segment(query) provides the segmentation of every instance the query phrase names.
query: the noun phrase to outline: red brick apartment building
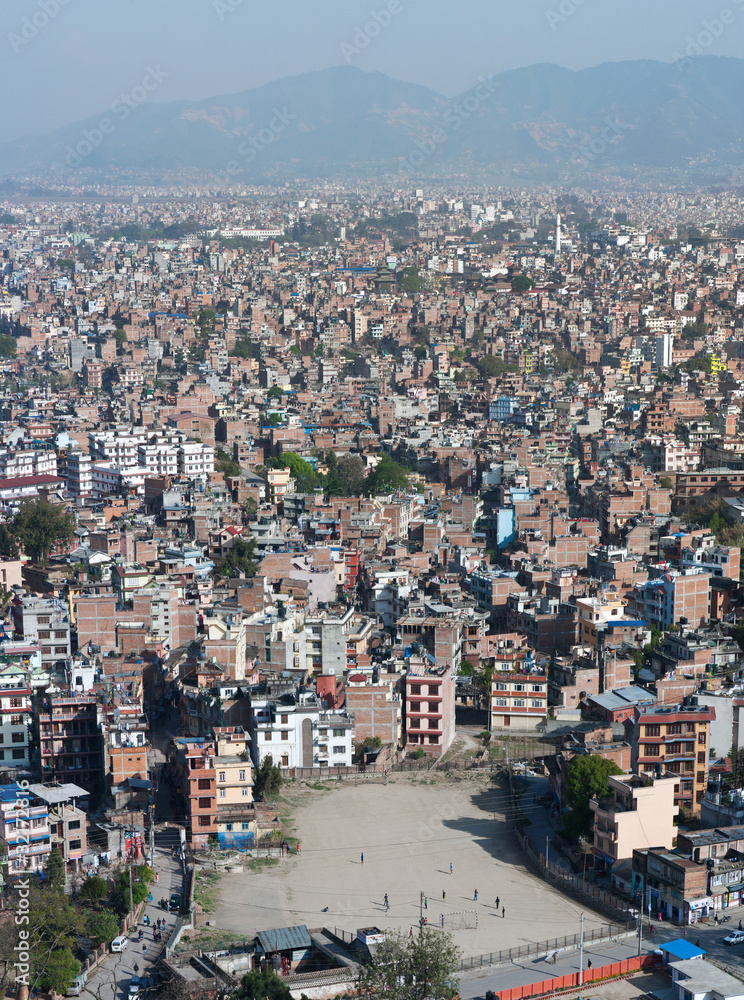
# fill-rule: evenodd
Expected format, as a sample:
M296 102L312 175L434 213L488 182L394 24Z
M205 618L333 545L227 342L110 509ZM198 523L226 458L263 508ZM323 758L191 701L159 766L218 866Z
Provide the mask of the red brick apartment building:
M39 733L41 753L41 773L43 782L75 783L82 786L93 794L101 790L103 782L103 747L96 694L49 698L39 716Z
M700 803L707 787L710 725L715 719L715 708L692 703L653 709L635 708L633 724L628 723L631 733L634 772L638 774L652 774L658 771L679 776L679 781L675 789L675 803L697 816L700 811Z
M455 728L455 674L450 665L432 666L428 660L411 657L409 663L409 673L406 678L405 743L408 752L423 749L427 755L439 756L446 752L453 740Z
M180 786L180 792L185 805L187 841L193 849L206 847L210 837L217 837L216 774L214 752L214 744L203 739L177 738L175 742L175 747L172 757L172 764L177 775L176 784Z

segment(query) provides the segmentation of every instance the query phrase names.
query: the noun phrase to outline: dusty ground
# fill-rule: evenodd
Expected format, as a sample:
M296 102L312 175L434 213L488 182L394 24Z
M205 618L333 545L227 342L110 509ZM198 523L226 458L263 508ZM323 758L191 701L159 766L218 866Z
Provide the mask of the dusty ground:
M210 917L220 930L250 937L257 931L296 924L336 927L352 932L363 926L398 927L405 931L418 924L421 892L429 902L424 912L430 924L439 924L442 915L466 956L578 932L581 906L550 888L528 871L499 810L505 807L504 793L485 776L394 776L387 785L340 783L321 788L288 786L285 806L292 812L292 828L302 852L269 867L254 863L252 871L225 875L214 895L218 903ZM607 921L585 909L586 930ZM478 928L467 929L457 926L477 916ZM497 895L506 911L504 919L494 903ZM390 912L384 913L384 893L389 894Z

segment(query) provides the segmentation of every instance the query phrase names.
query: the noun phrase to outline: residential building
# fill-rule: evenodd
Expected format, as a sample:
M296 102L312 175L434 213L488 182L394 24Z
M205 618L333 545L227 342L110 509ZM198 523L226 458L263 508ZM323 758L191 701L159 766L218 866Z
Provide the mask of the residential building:
M355 727L353 718L343 709L326 709L314 694L286 695L278 699L257 696L251 699L251 748L254 764L258 766L270 755L275 763L283 768L350 767L352 762Z
M547 717L548 701L548 677L545 670L534 665L529 652L524 658L506 657L502 658L497 657L494 664L491 691L491 730L508 729L516 729L524 731L536 731L544 726ZM515 669L519 663L523 669Z
M241 727L222 727L214 727L216 786L217 835L220 846L224 848L248 849L253 846L256 829L255 807L253 803L253 786L252 763L250 755L250 734Z
M217 807L215 753L215 744L202 738L177 738L174 741L171 753L171 766L175 784L184 805L187 819L186 824L187 842L193 850L205 848L211 839L217 837Z
M88 852L87 831L88 814L77 804L81 800L85 800L90 794L87 790L77 785L69 783L54 784L31 784L29 790L37 800L45 803L47 807L51 847L58 847L66 862L77 867Z
M0 786L0 842L7 857L8 872L11 881L26 874L41 874L51 851L51 841L49 825L49 813L46 803L31 793L28 787L15 783Z
M408 753L422 748L428 756L438 757L446 752L454 739L455 725L456 672L450 664L435 665L428 657L411 656L408 661L408 673L405 679L405 746Z
M351 672L347 678L345 688L345 708L355 721L355 738L358 743L378 738L383 745L391 745L396 748L402 744L403 732L403 676L399 673L380 673L375 681L371 675Z
M30 642L40 642L42 646L42 668L50 670L59 663L63 663L71 656L71 640L69 607L66 602L56 598L40 598L33 595L13 599L10 610L15 632L18 637Z
M679 811L674 799L675 778L659 778L649 775L632 775L611 775L608 780L611 795L604 800L591 799L589 804L592 814L593 853L609 869L618 862L632 859L633 851L654 847L672 848L676 835L674 820Z
M75 696L48 696L38 718L41 755L41 774L44 782L80 783L93 794L102 792L104 774L102 737L96 693Z
M635 773L648 775L671 774L676 775L675 803L691 814L698 815L708 781L709 731L711 723L715 718L715 709L711 706L697 705L692 697L686 704L653 708L635 707L633 722L628 724L630 738L633 748L633 766Z

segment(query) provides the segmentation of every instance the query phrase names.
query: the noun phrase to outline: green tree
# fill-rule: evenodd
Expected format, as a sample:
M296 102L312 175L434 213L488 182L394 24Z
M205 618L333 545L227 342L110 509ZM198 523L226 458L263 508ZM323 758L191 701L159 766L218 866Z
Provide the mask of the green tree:
M295 483L296 490L301 493L310 493L322 483L320 477L311 464L292 451L287 451L277 458L271 458L266 463L268 468L288 468Z
M126 332L122 329L117 329L114 334L114 339L117 345L120 347L128 340Z
M659 480L659 484L662 489L672 489L673 485L671 478L665 476L661 476Z
M115 912L109 909L105 909L99 912L92 912L88 914L87 927L88 934L93 943L94 947L98 947L101 943L109 942L115 938L119 932L119 918Z
M283 779L281 768L274 763L272 755L269 753L254 771L254 779L253 790L255 795L262 799L266 799L276 795L281 787Z
M74 517L65 513L62 508L44 499L23 501L11 525L11 532L16 540L35 561L45 563L53 547L59 544L69 542L73 536L75 525Z
M365 463L360 456L347 454L337 461L335 453L331 452L332 460L326 459L329 469L326 481L326 492L332 496L357 496L364 492L365 484Z
M53 990L62 995L67 993L73 981L80 971L80 964L75 958L70 947L53 949L48 955L44 966L35 982L35 986L45 991Z
M375 467L366 479L364 492L369 495L379 492L387 492L395 490L406 490L408 486L407 470L387 455L383 455Z
M130 870L126 868L117 875L112 895L112 899L120 915L129 912L130 902ZM131 898L135 907L146 899L149 893L147 872L152 872L143 866L135 870L131 883Z
M518 371L518 366L506 363L500 358L489 354L479 359L476 363L476 367L481 374L487 377L499 376L508 372L514 373Z
M256 550L256 544L253 536L246 539L238 538L219 567L219 574L223 577L231 577L237 573L241 573L247 578L252 578L257 571Z
M525 275L516 275L511 282L512 291L518 295L535 287L535 281Z
M51 850L44 868L45 883L50 890L58 892L63 892L65 887L66 879L66 872L64 858L58 846L54 845Z
M221 448L217 448L215 456L216 458L216 469L221 472L226 476L232 477L236 477L240 476L241 470L239 463Z
M566 801L570 811L564 819L564 831L573 840L577 840L579 836L589 835L592 817L589 801L594 797L601 799L609 795L609 776L624 773L614 762L595 755L581 755L573 758L569 765L566 787Z
M242 977L236 991L233 995L233 1000L293 1000L292 994L282 979L272 971L265 971L253 970Z
M283 389L279 385L274 385L268 390L267 397L268 400L277 399L283 399L285 394Z
M8 525L4 523L0 523L0 556L4 559L17 559L19 552L18 545L10 530Z
M417 360L422 360L426 358L428 353L427 348L422 345L417 345L414 350L414 354Z
M72 980L78 972L79 966L74 960L73 949L77 949L77 939L85 933L85 926L81 914L76 911L63 891L52 891L47 886L43 888L31 887L29 894L28 924L14 928L13 941L18 944L20 928L28 932L27 944L31 959L29 984L32 988L48 990L54 988L60 993L65 994Z
M82 900L92 903L99 903L109 895L109 886L107 880L97 875L87 877L81 887L79 895Z
M458 976L460 953L449 933L426 928L416 936L405 936L398 931L387 931L383 942L376 947L373 957L359 968L356 981L356 995L362 1000L423 1000L434 998L453 1000L458 994L459 981Z
M246 337L237 339L233 346L229 351L229 356L231 356L246 359L253 357L253 346L250 340Z
M17 350L17 345L15 337L8 335L0 335L0 357L4 358L15 357Z
M401 291L410 294L414 294L421 291L421 282L417 268L414 266L409 266L404 269L399 281L399 287Z

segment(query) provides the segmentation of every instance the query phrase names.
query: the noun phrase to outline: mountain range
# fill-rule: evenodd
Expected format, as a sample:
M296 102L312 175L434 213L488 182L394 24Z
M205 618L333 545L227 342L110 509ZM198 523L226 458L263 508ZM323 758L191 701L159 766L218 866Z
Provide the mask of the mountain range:
M114 103L93 118L57 129L53 134L0 144L0 172L6 176L51 174L68 179L98 173L160 178L199 173L222 185L301 178L401 176L412 180L448 175L570 182L603 175L640 175L669 170L740 184L744 157L744 59L702 56L675 63L644 61L607 63L577 72L546 63L504 72L480 81L453 99L427 88L345 66L285 78L244 92L197 101Z

